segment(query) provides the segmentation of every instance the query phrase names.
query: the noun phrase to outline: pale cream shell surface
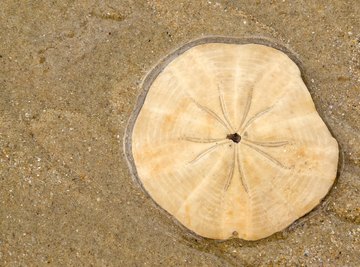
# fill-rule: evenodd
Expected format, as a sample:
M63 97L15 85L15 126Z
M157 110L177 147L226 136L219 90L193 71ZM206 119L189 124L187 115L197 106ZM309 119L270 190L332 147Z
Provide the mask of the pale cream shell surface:
M330 189L336 177L338 158L338 145L317 112L308 90L303 81L298 67L286 54L273 48L257 44L241 44L209 43L192 47L171 61L152 82L140 111L136 119L132 133L132 154L138 178L145 189L155 202L190 230L201 236L216 239L225 239L234 236L247 240L257 240L282 230L315 207ZM234 141L228 138L236 133L242 139Z

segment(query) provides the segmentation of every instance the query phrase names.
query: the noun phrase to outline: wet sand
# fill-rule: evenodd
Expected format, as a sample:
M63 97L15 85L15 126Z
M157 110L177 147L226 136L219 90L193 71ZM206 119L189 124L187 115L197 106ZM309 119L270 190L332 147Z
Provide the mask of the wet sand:
M0 13L0 266L213 266L360 266L360 1L350 1L208 1L74 1L52 3L48 1L10 1L4 0ZM123 138L129 117L142 90L141 84L145 76L162 58L191 40L214 35L237 37L258 37L267 38L285 46L296 54L302 65L305 79L318 111L340 145L341 159L337 180L331 191L318 207L283 231L265 239L254 242L240 240L218 241L196 237L174 222L172 218L156 206L133 179L123 153Z

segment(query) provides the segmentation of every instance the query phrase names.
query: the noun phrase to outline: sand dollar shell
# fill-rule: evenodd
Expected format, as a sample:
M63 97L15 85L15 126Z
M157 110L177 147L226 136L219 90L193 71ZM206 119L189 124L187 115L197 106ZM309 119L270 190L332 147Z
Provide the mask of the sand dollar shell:
M257 44L205 43L184 49L174 58L164 63L148 81L147 93L139 102L139 106L129 127L128 154L139 181L155 202L172 215L187 228L202 236L217 239L226 239L236 233L239 238L253 240L263 238L283 229L315 207L328 192L335 179L338 160L338 145L317 112L310 95L302 79L298 66L284 53L268 46Z

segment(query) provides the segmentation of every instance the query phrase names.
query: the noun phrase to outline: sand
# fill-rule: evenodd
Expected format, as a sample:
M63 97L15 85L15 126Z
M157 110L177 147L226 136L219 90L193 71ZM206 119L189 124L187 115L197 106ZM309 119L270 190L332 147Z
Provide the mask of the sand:
M360 2L356 0L348 1L152 1L14 1L6 0L1 3L0 18L0 266L271 266L276 265L301 266L360 266L360 258ZM331 191L317 208L281 232L256 242L233 240L223 242L197 237L179 225L167 214L157 207L133 179L123 154L123 138L127 122L140 92L142 79L162 58L182 45L194 39L213 35L268 38L285 46L296 54L302 63L305 79L318 111L340 145L341 157L337 180Z

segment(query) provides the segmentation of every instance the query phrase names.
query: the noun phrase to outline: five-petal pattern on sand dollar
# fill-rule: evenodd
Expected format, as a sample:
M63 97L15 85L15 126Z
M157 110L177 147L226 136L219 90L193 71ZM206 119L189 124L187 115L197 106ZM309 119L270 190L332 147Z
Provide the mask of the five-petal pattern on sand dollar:
M245 145L272 163L276 167L284 169L290 169L292 168L284 165L272 155L266 152L266 147L282 147L288 145L290 141L286 140L266 141L264 142L252 140L246 136L250 135L247 130L249 129L254 121L261 119L261 117L272 110L273 106L266 108L249 118L248 114L251 106L252 99L253 87L250 88L241 121L238 123L238 127L234 127L235 123L231 123L221 88L221 86L218 86L219 103L221 107L221 116L209 108L190 97L191 100L201 111L206 113L211 116L218 125L214 125L214 127L219 126L224 128L230 133L222 138L203 138L186 136L181 138L190 142L201 143L207 143L211 144L209 147L202 151L193 159L188 163L193 164L204 158L210 153L220 146L229 145L233 148L229 156L233 159L224 184L224 191L228 190L234 176L235 170L237 170L240 180L245 192L248 192L248 187L241 163L241 157L245 157L247 155L241 155L239 148L240 145Z

